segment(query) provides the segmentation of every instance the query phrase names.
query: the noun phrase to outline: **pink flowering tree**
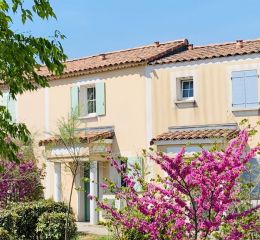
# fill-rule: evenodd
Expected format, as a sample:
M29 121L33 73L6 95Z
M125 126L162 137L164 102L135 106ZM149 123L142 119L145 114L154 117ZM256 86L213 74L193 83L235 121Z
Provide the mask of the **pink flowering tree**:
M138 167L134 167L130 175L126 169L126 164L121 165L113 158L110 159L117 171L121 174L126 187L117 186L113 183L108 181L102 187L107 188L116 195L116 198L124 201L127 206L123 209L119 210L103 202L98 202L99 207L107 212L111 216L114 226L120 226L123 231L128 232L132 230L139 234L139 239L163 240L172 239L212 239L213 235L217 239L231 240L242 239L251 239L246 237L248 232L255 234L259 229L256 221L260 222L259 213L259 206L253 207L241 208L241 200L239 197L241 186L238 181L241 175L246 169L246 165L253 156L260 150L260 145L247 151L248 131L242 130L236 138L230 141L228 145L224 151L209 151L205 150L189 158L185 157L185 147L175 157L171 157L163 153L149 154L149 158L160 166L162 170L166 173L167 177L146 182L139 172ZM136 191L136 185L141 185L142 191Z
M12 162L1 162L0 164L3 170L0 174L0 204L2 208L9 202L14 202L29 201L38 200L43 197L43 188L41 183L41 179L42 173L38 168L34 161L29 161L25 162L16 163Z
M43 187L41 183L44 173L42 169L38 168L36 159L33 150L34 144L32 139L28 139L26 144L20 142L8 136L4 140L7 144L11 144L15 143L16 146L19 146L19 150L16 154L17 162L12 162L7 159L1 159L0 164L0 207L5 207L8 202L16 202L38 200L43 197Z

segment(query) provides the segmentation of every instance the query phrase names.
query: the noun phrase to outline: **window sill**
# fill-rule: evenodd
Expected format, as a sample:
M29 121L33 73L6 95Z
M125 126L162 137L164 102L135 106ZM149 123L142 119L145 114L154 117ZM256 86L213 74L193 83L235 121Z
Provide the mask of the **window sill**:
M193 99L184 99L175 101L175 105L177 105L177 107L184 108L195 107L196 105L196 100L192 98Z
M256 116L260 114L260 107L256 107L254 108L244 108L238 109L240 108L235 109L237 108L232 108L232 110L231 110L235 116Z
M95 118L98 116L96 113L92 113L94 114L91 114L84 116L79 117L80 120L86 119Z

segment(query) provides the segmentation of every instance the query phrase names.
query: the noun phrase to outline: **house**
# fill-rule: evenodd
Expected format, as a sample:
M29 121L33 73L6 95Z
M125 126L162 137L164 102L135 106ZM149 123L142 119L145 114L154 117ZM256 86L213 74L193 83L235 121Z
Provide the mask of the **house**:
M72 177L64 162L69 163L70 159L64 148L48 133L57 131L57 120L67 116L75 107L80 106L80 126L79 135L83 149L82 157L83 161L91 160L93 165L88 172L81 166L78 172L72 196L72 206L78 221L89 221L94 225L103 215L95 212L96 202L87 198L87 193L109 199L119 205L112 195L101 189L99 185L104 177L108 177L118 184L122 184L120 178L103 155L111 148L112 153L127 157L130 162L138 161L141 150L146 149L152 144L159 150L171 153L178 151L181 146L190 143L187 151L192 152L198 149L197 145L201 143L207 145L216 142L222 143L224 139L231 137L238 129L238 122L245 117L253 124L260 120L259 103L260 90L258 74L260 70L260 40L244 41L196 47L190 44L185 39L164 43L156 42L151 45L72 60L66 62L66 68L63 75L59 77L52 76L44 67L40 73L50 78L50 87L18 96L17 101L5 100L16 122L25 122L32 133L36 133L36 141L40 143L36 150L40 165L44 163L46 167L46 176L44 181L46 198L53 198L57 201L68 201L71 181ZM146 161L146 166L153 175L159 173L158 166ZM81 180L86 176L92 180L87 184ZM49 152L46 146L51 143L53 148ZM103 147L98 147L100 138L104 143ZM251 145L257 143L258 139L253 139ZM3 98L8 99L8 91Z

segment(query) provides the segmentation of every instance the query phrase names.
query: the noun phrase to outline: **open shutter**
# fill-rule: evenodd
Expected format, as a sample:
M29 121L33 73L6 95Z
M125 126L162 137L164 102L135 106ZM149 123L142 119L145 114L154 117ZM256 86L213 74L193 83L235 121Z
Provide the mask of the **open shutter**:
M7 92L3 92L2 100L3 106L8 107L8 103L9 93Z
M12 117L12 121L15 122L16 122L16 101L17 100L13 99L10 95L8 99L7 106L8 110Z
M2 102L3 106L5 106L8 110L12 118L12 121L15 122L16 122L16 100L11 97L9 93L10 92L4 92L2 98Z
M245 92L244 77L244 73L242 72L232 72L232 107L235 108L245 108L246 100Z
M96 111L97 115L105 115L105 109L106 111L105 106L105 83L103 82L97 82L96 85Z
M70 90L71 94L71 114L79 114L79 88L78 86L72 86Z
M137 157L128 157L127 162L127 168L130 170L132 170L136 164L137 165L138 165L139 170L142 176L143 174L143 169L142 158L135 156ZM138 183L136 183L135 188L136 191L141 191L141 185ZM132 176L132 172L130 171L130 176ZM135 181L137 180L136 178Z

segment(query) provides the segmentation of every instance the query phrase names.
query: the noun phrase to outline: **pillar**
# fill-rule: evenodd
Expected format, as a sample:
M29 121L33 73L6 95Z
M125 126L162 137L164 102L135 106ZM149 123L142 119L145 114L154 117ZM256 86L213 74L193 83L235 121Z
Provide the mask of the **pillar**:
M57 162L55 162L54 165L54 201L58 202L61 201L61 163Z
M97 196L98 194L98 166L97 161L95 161L91 163L90 170L90 195L93 196ZM98 214L96 211L96 207L97 207L95 199L91 199L90 202L90 224L92 224L94 225L98 223Z

